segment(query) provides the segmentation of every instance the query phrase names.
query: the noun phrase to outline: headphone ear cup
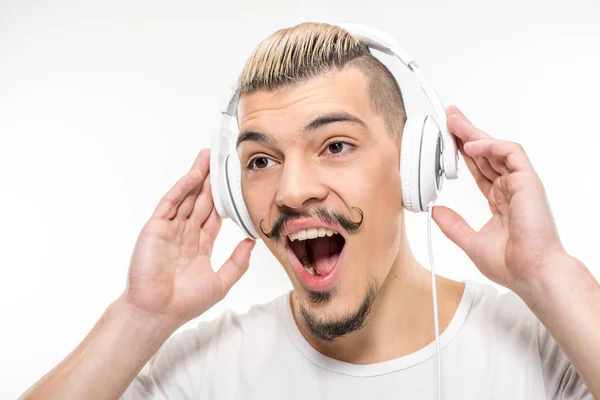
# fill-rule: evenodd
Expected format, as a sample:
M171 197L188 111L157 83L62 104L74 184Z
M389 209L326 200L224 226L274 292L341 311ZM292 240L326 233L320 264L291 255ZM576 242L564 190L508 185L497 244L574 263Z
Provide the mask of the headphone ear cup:
M421 212L426 211L428 206L438 197L441 186L441 178L439 162L441 150L441 133L439 127L432 116L414 116L407 119L403 133L400 158L400 170L402 190L402 199L404 208L413 212Z
M405 209L412 212L419 212L415 207L419 205L418 188L418 173L419 167L418 162L422 130L424 122L424 117L416 116L410 116L407 120L402 134L400 160L400 171L402 191L402 201Z
M230 208L231 208L225 176L226 170L226 162L228 155L228 145L231 132L222 128L220 124L217 124L214 129L211 145L210 156L210 180L213 203L218 213L221 218L230 218Z
M254 239L258 239L258 234L253 224L244 201L241 184L241 165L237 153L233 152L228 155L226 163L226 179L228 190L230 196L233 212L231 216L234 221L239 225L249 238Z

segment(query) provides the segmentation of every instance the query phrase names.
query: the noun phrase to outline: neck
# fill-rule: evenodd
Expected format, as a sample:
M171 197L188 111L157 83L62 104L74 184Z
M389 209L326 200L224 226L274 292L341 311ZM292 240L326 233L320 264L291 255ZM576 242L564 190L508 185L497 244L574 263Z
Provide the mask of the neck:
M368 318L367 324L361 329L331 342L324 342L311 335L304 325L295 296L290 296L295 321L300 331L307 341L318 351L325 355L335 359L356 364L371 364L397 358L415 352L435 340L431 283L430 271L424 268L414 257L406 241L402 241L397 257L387 277L380 288ZM436 275L440 331L440 335L451 320L462 297L464 283L456 282Z

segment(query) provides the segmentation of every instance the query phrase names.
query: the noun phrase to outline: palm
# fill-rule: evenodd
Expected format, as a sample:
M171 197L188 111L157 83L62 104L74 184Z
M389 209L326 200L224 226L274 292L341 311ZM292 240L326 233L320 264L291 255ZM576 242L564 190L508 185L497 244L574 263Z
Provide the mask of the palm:
M147 310L163 310L169 307L180 310L186 308L185 304L196 305L216 303L220 299L219 280L211 265L209 256L206 251L201 251L199 246L200 240L206 233L193 229L190 223L176 221L150 220L143 229L135 251L129 278L129 290L137 305ZM147 268L148 265L155 265L160 267ZM194 310L192 305L190 312L203 310Z
M201 314L223 298L229 289L247 268L251 247L245 241L237 247L230 259L218 272L214 272L210 260L213 243L220 228L221 220L213 206L208 176L208 152L201 152L190 173L181 179L160 202L151 218L141 231L132 256L126 298L130 303L148 312L162 315L170 319L174 324L179 325Z

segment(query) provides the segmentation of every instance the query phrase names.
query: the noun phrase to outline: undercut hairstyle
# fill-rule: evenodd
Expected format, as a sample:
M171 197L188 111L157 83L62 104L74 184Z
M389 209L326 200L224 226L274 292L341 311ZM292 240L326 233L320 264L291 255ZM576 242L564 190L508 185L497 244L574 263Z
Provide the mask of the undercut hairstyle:
M383 119L390 135L397 136L402 130L406 121L406 115L402 93L394 76L384 64L372 55L369 48L345 30L337 26L321 23L303 23L293 27L279 30L265 39L256 47L246 63L239 78L240 95L249 94L260 91L273 91L298 84L317 77L351 68L355 68L362 72L367 79L370 97L374 108Z

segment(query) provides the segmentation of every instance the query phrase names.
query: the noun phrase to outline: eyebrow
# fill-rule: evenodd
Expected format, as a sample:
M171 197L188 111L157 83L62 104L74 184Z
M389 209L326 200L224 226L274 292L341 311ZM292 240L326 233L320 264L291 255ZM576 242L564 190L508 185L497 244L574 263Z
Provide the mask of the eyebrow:
M259 132L251 131L245 131L240 133L237 139L236 148L237 149L244 141L265 142L271 142L271 140L264 134Z
M367 125L359 118L347 112L336 112L319 116L313 120L303 128L303 133L311 132L330 124L344 122L358 125L366 129L367 129ZM237 138L236 148L238 148L243 142L248 141L268 143L273 141L266 135L262 133L254 131L242 131Z
M318 117L305 126L303 130L304 132L308 132L316 130L326 125L334 123L343 122L347 122L353 124L359 125L366 129L367 127L365 123L359 118L349 113L345 112L336 112L334 113L326 114Z

